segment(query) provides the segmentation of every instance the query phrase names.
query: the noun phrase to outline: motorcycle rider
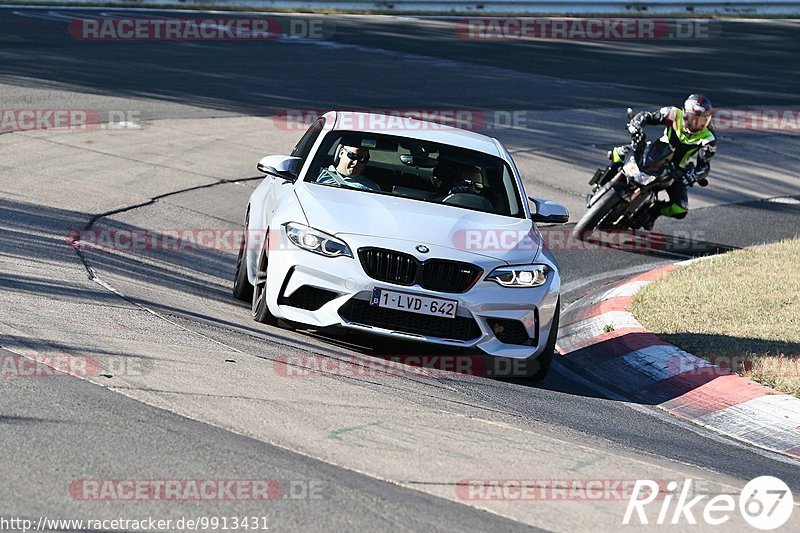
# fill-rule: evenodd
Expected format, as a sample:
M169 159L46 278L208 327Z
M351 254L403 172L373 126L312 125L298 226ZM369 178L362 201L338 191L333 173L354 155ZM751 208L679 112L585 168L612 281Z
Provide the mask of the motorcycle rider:
M628 129L637 144L643 139L642 128L647 125L666 125L660 141L671 145L676 149L672 160L677 162L678 167L685 171L685 176L690 183L697 183L701 186L706 186L710 167L709 160L716 154L716 139L710 124L713 109L709 99L700 94L691 94L685 101L682 109L670 106L663 107L655 112L639 112L630 121ZM649 211L650 218L641 227L651 231L657 218L662 215L682 220L688 212L688 197L686 185L683 180L676 179L666 190L669 196L669 201L657 201ZM611 154L612 163L622 162L629 147L615 147Z

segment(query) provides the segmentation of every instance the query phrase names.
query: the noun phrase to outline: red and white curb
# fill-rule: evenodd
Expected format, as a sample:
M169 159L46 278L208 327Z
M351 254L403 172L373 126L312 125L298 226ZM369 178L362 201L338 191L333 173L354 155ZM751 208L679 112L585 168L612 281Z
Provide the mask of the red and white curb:
M800 399L777 391L731 373L668 343L643 327L629 311L635 293L668 271L691 262L687 261L655 269L615 285L609 290L585 298L576 310L570 310L563 316L557 348L569 366L579 368L631 397L658 407L674 415L744 442L800 459Z

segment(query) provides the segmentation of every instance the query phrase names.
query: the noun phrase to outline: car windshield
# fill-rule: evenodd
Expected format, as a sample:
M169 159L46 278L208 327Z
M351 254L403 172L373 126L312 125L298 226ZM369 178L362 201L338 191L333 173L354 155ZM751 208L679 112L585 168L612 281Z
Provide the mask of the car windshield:
M396 136L336 131L326 136L305 177L305 181L327 186L352 188L359 192L383 194L436 203L507 216L524 217L516 182L507 164L499 157L459 147Z

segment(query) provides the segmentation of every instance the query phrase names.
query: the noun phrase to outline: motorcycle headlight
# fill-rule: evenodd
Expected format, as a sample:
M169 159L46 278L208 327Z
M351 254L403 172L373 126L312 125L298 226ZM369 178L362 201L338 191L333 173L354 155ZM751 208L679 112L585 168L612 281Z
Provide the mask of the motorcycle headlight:
M492 280L505 287L537 287L546 283L550 268L545 265L526 265L522 266L518 266L500 267L494 270L487 276L486 280Z
M636 183L642 186L649 186L656 178L640 170L634 158L632 156L629 161L623 166L623 172Z
M311 227L297 223L291 222L283 225L287 236L291 242L300 248L315 253L328 257L337 257L342 256L353 257L352 253L346 243L339 239L331 235Z
M644 173L645 172L640 172L638 175L634 176L634 181L638 184L642 186L648 186L656 180L656 177L652 175Z
M623 167L623 172L627 175L633 177L640 173L640 171L634 157L631 157L628 162L625 163Z

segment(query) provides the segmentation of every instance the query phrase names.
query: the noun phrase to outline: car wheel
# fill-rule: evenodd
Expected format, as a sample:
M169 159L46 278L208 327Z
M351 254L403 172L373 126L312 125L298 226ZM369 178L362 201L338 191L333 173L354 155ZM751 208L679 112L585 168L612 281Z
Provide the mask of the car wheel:
M277 321L268 308L266 298L267 276L267 270L268 260L267 249L269 245L269 232L267 232L257 265L255 285L253 286L252 297L252 307L251 305L253 319L259 322L272 325L276 325Z
M535 360L539 362L537 370L528 375L528 379L532 381L539 381L544 379L547 375L550 369L555 351L555 347L557 340L560 315L560 297L557 302L553 322L547 344L542 354Z
M240 249L238 255L236 270L233 287L233 295L238 299L244 301L252 301L253 287L248 278L246 263L246 256L245 252L247 248L247 240L249 220L249 209L245 217L244 232L241 240Z

